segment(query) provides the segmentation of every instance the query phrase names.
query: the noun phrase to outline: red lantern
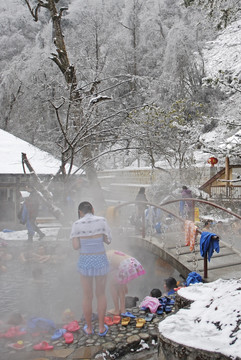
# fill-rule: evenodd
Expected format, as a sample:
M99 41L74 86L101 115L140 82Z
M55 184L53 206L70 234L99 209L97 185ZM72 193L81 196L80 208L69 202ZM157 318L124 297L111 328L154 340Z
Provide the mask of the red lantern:
M208 163L211 164L211 168L212 167L216 164L218 163L218 159L214 157L211 157L208 159Z

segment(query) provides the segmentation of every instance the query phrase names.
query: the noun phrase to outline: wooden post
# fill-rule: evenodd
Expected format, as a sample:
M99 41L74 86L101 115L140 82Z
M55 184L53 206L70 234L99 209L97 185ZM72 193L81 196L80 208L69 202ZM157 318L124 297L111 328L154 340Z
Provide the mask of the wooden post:
M207 278L208 276L208 268L207 263L208 265L207 258L207 252L204 257L204 278ZM219 240L219 236L215 235L217 236L212 236L210 241L217 240Z
M207 278L208 276L207 261L207 253L204 257L204 278Z
M53 202L53 195L49 192L47 188L45 188L37 174L35 172L28 159L26 154L22 152L22 164L24 172L25 174L25 165L26 165L30 173L30 180L34 179L34 187L32 182L31 184L37 192L38 196L43 200L48 207L51 212L61 223L65 223L65 218L64 214L60 208L56 206Z
M229 162L229 158L230 157L226 156L225 161L225 180L230 180L230 173ZM229 187L230 185L228 181L227 181L225 185L226 189L226 198L230 197L229 196Z

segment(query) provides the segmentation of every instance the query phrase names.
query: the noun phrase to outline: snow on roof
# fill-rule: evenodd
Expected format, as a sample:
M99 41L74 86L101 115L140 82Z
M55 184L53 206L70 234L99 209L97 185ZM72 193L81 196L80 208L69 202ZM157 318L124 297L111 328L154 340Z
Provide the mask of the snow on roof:
M241 314L240 304L241 298L241 279L224 280L220 279L211 283L200 283L191 285L178 291L179 295L187 299L194 301L189 308L179 310L177 313L168 317L159 324L159 331L165 337L178 343L188 346L208 351L221 353L231 358L235 358L240 355L241 351L241 326L240 328Z
M23 174L22 159L22 153L26 153L27 157L36 173L39 174L55 174L59 169L61 162L49 153L45 152L23 140L5 131L0 129L0 174Z

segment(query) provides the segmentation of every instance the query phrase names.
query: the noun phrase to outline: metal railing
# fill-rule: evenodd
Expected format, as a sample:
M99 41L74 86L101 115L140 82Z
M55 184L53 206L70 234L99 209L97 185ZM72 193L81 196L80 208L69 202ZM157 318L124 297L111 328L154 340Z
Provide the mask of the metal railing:
M118 214L121 208L125 207L129 205L135 205L136 207L141 206L143 207L141 218L141 235L144 239L146 235L146 227L147 223L146 222L145 209L152 207L153 208L162 210L165 213L176 219L182 223L185 223L186 219L183 218L171 210L166 208L166 206L177 203L181 201L192 201L194 210L196 203L201 203L206 204L219 209L235 217L236 218L241 220L241 216L221 206L209 201L200 199L192 198L183 198L181 199L177 199L166 202L159 205L153 203L136 201L128 202L120 204L114 207L113 216L114 218L118 217ZM208 270L207 253L204 257L203 264L204 278L208 278ZM194 212L193 214L189 220L194 221ZM197 227L197 232L201 234L202 230ZM195 258L194 260L197 264L196 254L194 254ZM177 247L177 256L178 254L178 245Z

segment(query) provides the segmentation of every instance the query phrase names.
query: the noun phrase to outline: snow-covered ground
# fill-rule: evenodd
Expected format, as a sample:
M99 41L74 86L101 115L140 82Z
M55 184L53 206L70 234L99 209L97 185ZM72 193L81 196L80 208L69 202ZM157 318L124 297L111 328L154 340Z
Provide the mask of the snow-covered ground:
M28 237L27 230L16 231L9 229L5 228L7 229L3 229L3 231L0 231L0 241L2 240L6 241L27 240ZM41 232L42 230L46 237L44 237L41 241L41 242L46 240L47 236L49 241L51 239L56 240L59 229L59 227L47 228L41 227ZM33 238L34 241L38 241L38 236L35 232L34 240Z
M204 48L203 52L203 56L205 67L207 73L212 76L216 76L220 70L223 71L225 70L233 74L233 76L240 77L241 75L241 44L240 40L241 26L241 19L232 23L220 33L220 35L213 41L207 42Z
M194 301L188 309L181 309L175 314L168 317L159 324L159 329L163 336L183 345L214 352L219 352L233 359L241 355L241 310L240 306L241 302L241 279L224 280L220 279L211 283L198 283L179 290L178 294L183 297Z
M240 100L240 85L239 85L241 77L241 44L240 40L241 34L241 18L227 26L215 40L206 43L205 47L202 49L203 61L205 65L205 70L207 78L220 79L220 71L226 74L226 78L230 81L229 86L223 85L222 90L229 95L227 99L217 102L217 112L216 119L218 119L218 127L202 136L203 142L214 145L212 147L217 149L216 157L219 151L222 151L223 155L230 155L237 150L237 141L240 147L240 115L241 111ZM235 124L232 129L226 126L227 123L231 123ZM234 88L238 88L239 90L235 92Z

